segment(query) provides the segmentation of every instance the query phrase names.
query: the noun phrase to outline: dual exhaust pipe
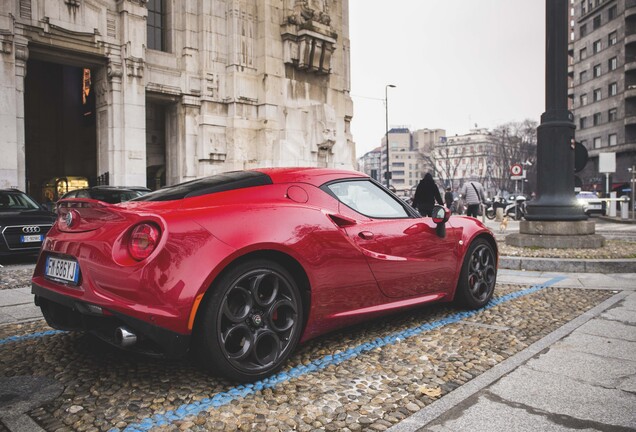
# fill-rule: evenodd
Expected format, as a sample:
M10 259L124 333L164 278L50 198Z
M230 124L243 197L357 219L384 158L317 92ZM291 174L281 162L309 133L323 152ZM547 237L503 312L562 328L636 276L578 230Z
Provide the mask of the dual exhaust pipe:
M137 335L127 328L122 326L123 327L118 327L115 331L115 338L116 344L123 348L131 347L136 344L137 340Z

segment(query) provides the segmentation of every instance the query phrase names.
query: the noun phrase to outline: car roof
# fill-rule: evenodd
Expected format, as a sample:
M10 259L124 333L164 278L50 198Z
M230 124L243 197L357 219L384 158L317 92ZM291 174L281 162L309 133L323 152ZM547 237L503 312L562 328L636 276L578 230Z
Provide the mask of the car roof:
M268 175L271 179L273 183L292 183L294 182L307 183L318 187L330 181L346 178L369 178L366 174L360 172L349 170L344 170L325 168L297 167L291 168L261 168L252 170Z

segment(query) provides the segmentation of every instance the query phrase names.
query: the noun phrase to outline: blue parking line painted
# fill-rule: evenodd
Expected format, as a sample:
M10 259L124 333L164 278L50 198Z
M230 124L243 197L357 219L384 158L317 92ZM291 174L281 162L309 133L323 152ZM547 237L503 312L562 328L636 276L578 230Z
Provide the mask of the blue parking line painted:
M56 334L61 333L65 333L60 330L50 330L48 331L40 332L18 336L11 336L4 339L0 339L0 345L2 345L13 342L19 342L27 340L36 339L42 337Z
M332 365L337 365L366 352L399 342L407 338L457 322L476 315L481 312L492 308L498 305L535 292L551 286L565 279L565 276L557 276L541 284L494 299L481 309L456 313L443 319L394 333L390 335L370 341L338 353L317 359L306 365L297 366L262 380L254 383L237 386L208 398L181 406L175 410L171 410L161 414L156 414L137 423L127 426L123 431L130 432L147 431L154 427L165 426L189 416L195 416L202 412L212 408L217 408L267 388L271 388L297 377L320 370ZM108 432L120 432L119 428L113 428Z

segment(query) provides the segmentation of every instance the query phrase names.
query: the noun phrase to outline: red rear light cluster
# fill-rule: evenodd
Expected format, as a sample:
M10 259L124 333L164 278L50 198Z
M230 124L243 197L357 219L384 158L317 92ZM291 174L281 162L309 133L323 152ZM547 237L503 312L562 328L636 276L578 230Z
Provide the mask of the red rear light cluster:
M128 245L128 249L131 256L138 261L142 261L152 254L152 253L156 248L159 242L160 234L159 228L153 224L147 223L143 223L135 226L131 233Z

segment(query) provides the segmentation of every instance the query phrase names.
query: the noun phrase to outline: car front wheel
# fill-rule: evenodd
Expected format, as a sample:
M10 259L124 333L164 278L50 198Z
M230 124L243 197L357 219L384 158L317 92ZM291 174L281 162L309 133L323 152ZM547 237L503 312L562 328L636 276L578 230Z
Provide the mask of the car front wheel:
M295 347L301 335L303 319L303 312L299 290L293 278L285 268L275 262L267 260L252 260L238 265L222 276L212 288L211 296L204 305L203 319L198 328L200 346L198 348L200 360L214 373L241 382L259 380L277 371L283 364Z
M483 238L477 238L471 245L465 257L459 279L455 298L458 304L469 309L476 309L485 306L490 300L493 294L496 281L497 270L496 265L496 254L491 244Z

